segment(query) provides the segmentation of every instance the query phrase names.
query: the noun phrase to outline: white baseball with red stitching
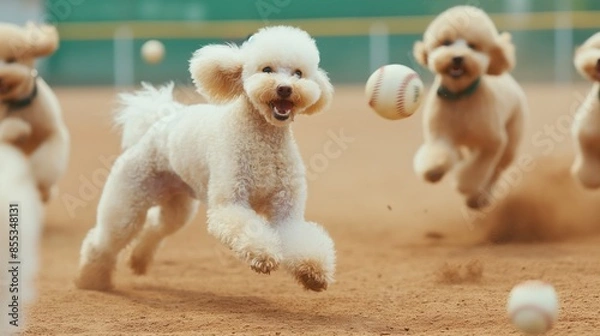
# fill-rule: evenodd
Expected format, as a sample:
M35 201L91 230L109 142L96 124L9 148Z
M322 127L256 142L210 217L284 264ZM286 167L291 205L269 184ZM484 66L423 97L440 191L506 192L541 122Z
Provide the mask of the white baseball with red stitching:
M511 321L517 328L526 333L535 334L541 334L546 332L551 329L556 322L558 317L559 305L557 295L554 288L551 284L537 280L529 280L516 285L511 291L509 295L507 307L508 314Z
M423 99L423 82L417 73L412 69L406 66L399 64L390 64L381 67L371 74L366 83L365 92L369 106L377 113L384 118L391 120L396 120L406 118L412 115L417 111L421 104Z

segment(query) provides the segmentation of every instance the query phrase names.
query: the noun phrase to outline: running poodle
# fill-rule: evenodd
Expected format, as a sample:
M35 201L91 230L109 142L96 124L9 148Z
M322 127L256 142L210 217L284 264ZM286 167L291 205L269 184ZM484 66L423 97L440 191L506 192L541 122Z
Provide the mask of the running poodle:
M424 103L424 143L417 152L414 159L414 168L417 174L428 182L437 183L454 167L458 169L456 182L458 191L466 197L466 203L470 208L479 209L492 202L492 189L501 174L513 161L522 136L527 108L526 97L522 89L509 73L515 63L514 47L508 33L500 34L487 14L478 8L469 6L456 6L442 13L430 24L424 35L424 40L415 43L414 54L417 61L436 75L433 86Z
M57 98L45 81L39 77L35 68L35 62L37 58L49 56L57 50L59 42L58 34L55 27L28 23L24 28L12 24L0 23L0 121L7 119L21 119L31 126L28 134L14 139L12 144L20 148L29 158L41 197L44 202L49 201L56 193L56 184L66 171L68 163L70 140L68 131L62 119L61 109ZM5 129L10 123L3 123Z
M122 95L124 107L115 121L123 127L122 147L124 151L112 168L99 202L97 224L83 240L77 286L83 289L106 290L112 287L111 277L118 253L135 237L129 263L135 273L144 275L160 242L180 228L193 217L199 202L207 203L208 231L231 249L256 272L268 274L282 265L308 290L324 291L333 280L335 265L334 243L322 226L304 219L307 190L304 165L292 133L291 123L298 114L309 115L327 109L332 98L333 88L325 72L319 68L319 53L314 40L303 30L284 26L262 28L242 45L208 45L196 51L191 60L189 70L198 90L211 104L185 106L174 101L172 95L173 84L157 89L144 85L145 89L134 95Z
M574 122L572 131L576 144L576 156L572 168L572 174L581 182L584 187L591 189L595 189L600 187L600 33L597 33L592 36L581 46L575 51L574 62L575 66L581 75L587 79L593 82L592 88L586 99L579 109Z

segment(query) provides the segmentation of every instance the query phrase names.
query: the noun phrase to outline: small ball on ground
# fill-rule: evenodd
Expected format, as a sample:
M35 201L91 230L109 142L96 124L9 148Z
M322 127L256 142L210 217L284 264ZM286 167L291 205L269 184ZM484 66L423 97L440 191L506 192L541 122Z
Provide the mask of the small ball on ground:
M511 291L509 295L507 307L508 314L512 323L523 332L532 335L540 335L550 330L557 320L559 307L557 295L554 288L551 284L537 280L529 280L516 285Z

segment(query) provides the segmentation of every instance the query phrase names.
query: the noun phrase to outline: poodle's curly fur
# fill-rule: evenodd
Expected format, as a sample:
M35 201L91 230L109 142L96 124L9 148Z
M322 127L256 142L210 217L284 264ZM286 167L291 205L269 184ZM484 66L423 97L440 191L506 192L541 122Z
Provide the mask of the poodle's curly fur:
M319 68L319 53L315 42L305 31L281 25L261 29L241 45L209 45L195 51L189 66L191 76L200 93L212 104L183 105L174 101L172 95L173 84L156 89L144 84L144 90L132 95L122 95L123 107L115 120L123 128L122 145L124 151L111 170L98 205L97 225L88 233L82 244L79 272L75 282L78 288L104 290L112 287L111 277L118 253L135 238L128 263L136 274L144 274L160 242L181 227L193 217L199 202L204 202L208 208L208 231L226 245L256 272L268 274L282 264L307 290L324 291L333 280L335 265L334 243L322 226L304 219L307 190L304 166L289 125L297 114L310 114L327 109L332 98L333 88L325 72Z
M576 156L571 170L576 179L578 179L585 188L596 189L600 187L600 33L596 33L586 40L585 43L576 49L574 57L574 64L579 73L585 78L593 82L590 92L578 111L572 128L573 136L575 140L576 148Z
M425 32L423 41L416 42L413 49L416 60L436 75L433 85L423 105L424 144L418 150L414 159L414 167L416 174L431 183L439 182L453 167L458 168L456 185L460 193L465 195L467 206L477 209L489 205L491 189L503 171L513 160L522 136L527 108L526 97L522 89L509 73L515 64L515 51L509 34L498 32L493 22L485 12L473 6L457 6L447 10L434 19Z
M0 120L18 119L25 121L28 125L28 131L13 140L12 144L18 147L28 156L42 200L47 203L56 193L56 183L64 174L67 168L70 149L70 137L67 129L62 119L61 109L58 100L50 88L42 78L38 77L35 68L35 62L37 58L49 56L57 50L59 42L58 34L55 27L28 23L24 28L11 24L1 23L0 31ZM3 123L0 127L0 132L16 132L6 128L12 123Z
M22 137L26 137L31 131L29 124L20 119L11 118L0 121L0 243L3 248L0 258L1 265L9 265L10 252L9 248L15 247L15 243L19 244L18 258L21 262L19 266L19 293L9 292L10 285L13 281L13 276L6 269L0 272L0 285L2 289L0 296L2 307L0 311L0 334L7 335L22 331L27 320L28 305L34 301L36 294L35 280L38 268L38 255L44 212L42 201L39 196L37 185L29 160L21 150L11 144ZM19 327L9 324L10 319L8 306L12 301L13 294L18 294L20 301ZM18 204L18 213L15 207L8 207L12 204ZM11 217L18 218L18 222L11 221ZM18 242L12 237L18 237Z

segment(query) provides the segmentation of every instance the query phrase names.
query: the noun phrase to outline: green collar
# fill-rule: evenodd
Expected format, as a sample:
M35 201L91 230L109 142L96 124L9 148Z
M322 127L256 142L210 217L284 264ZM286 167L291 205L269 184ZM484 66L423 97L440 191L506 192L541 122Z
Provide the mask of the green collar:
M467 88L460 92L455 93L449 90L445 86L440 86L437 91L437 95L442 99L455 101L465 97L467 97L473 94L479 86L481 78L479 77L471 84Z
M9 100L0 102L7 105L9 112L13 112L26 107L30 105L34 101L38 94L38 89L37 84L38 74L37 70L33 69L31 74L34 82L32 92L26 97L21 99L15 100Z
M38 92L37 83L34 82L34 85L31 93L26 97L22 99L18 100L11 100L4 102L7 104L10 111L15 111L24 108L28 106L34 101L37 96Z

